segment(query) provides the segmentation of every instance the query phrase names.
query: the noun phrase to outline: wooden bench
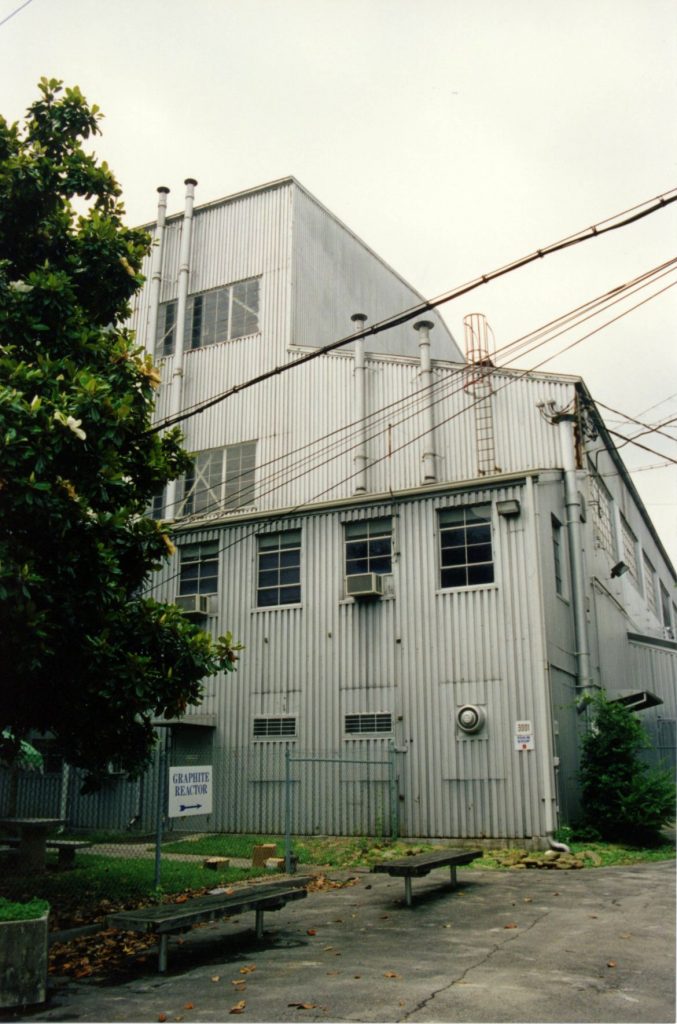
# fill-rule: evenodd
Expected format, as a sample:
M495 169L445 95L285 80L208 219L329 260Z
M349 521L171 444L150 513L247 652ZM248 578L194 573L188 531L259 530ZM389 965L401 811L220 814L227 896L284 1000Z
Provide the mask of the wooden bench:
M229 894L216 894L192 898L180 903L171 903L115 913L107 917L108 926L128 931L153 932L159 936L158 971L164 973L167 969L168 935L189 930L196 924L253 910L255 911L255 932L258 939L263 937L263 911L280 910L287 902L307 897L306 887L310 878L299 878L292 881L248 886Z
M73 840L47 839L45 842L45 849L54 849L58 851L58 863L60 867L65 868L72 867L75 862L75 855L78 850L92 846L91 842L83 840ZM15 849L20 846L20 839L17 837L2 837L0 840L0 846Z
M449 866L451 873L451 887L455 886L457 882L456 873L457 866L467 864L483 855L482 850L444 849L428 853L416 854L376 864L370 869L374 872L388 873L392 876L404 877L405 889L405 900L408 907L412 907L412 878L425 876L434 869Z

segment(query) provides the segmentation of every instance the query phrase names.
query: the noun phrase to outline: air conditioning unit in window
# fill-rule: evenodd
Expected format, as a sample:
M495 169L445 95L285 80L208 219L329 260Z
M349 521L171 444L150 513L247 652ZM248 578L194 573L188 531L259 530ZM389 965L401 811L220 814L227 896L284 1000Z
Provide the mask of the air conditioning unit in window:
M383 577L376 573L365 573L348 576L345 579L345 590L346 596L351 596L356 599L369 598L375 598L383 595Z
M197 594L177 596L176 604L187 617L194 618L205 618L209 613L209 600L208 596Z

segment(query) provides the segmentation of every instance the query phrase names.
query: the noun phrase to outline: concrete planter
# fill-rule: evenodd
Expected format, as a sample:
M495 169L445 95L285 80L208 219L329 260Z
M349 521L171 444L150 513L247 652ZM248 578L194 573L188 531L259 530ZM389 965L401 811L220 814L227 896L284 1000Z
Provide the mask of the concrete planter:
M49 911L42 916L31 920L7 921L0 922L0 963L2 967L0 974L0 1007L26 1006L46 1001L48 958L48 921Z

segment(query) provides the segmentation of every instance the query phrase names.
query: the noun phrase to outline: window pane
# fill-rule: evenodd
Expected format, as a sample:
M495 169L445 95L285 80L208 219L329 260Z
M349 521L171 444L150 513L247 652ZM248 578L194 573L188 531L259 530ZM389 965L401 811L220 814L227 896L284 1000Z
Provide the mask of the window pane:
M273 606L278 605L278 593L277 589L272 589L268 590L258 590L257 601L258 606Z
M292 587L287 587L289 586L280 588L280 593L279 604L285 604L300 603L301 597L300 586Z
M368 572L368 568L369 564L367 559L351 559L346 562L346 576L361 574Z
M390 574L392 567L390 557L379 557L377 558L373 558L369 560L369 571L380 574Z
M442 588L465 587L467 582L465 568L460 568L448 569L446 568L441 570L441 582Z
M494 575L493 565L489 564L477 565L469 566L468 571L468 585L474 585L493 583Z

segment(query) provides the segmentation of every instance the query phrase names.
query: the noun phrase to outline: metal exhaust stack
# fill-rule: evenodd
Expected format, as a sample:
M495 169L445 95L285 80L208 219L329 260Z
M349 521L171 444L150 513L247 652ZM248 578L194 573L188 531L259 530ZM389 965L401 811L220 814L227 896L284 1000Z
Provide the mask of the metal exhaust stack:
M422 483L427 483L436 481L435 429L433 403L433 378L431 361L429 332L434 326L433 321L421 320L412 325L419 335L420 371L421 392L424 398L424 422L425 426L423 452L422 460L423 464Z
M367 450L366 427L366 365L365 338L355 338L354 345L354 367L355 383L356 417L358 428L358 445L354 459L354 494L363 494L367 492ZM351 316L351 320L355 325L355 332L359 334L368 318L365 314L356 313Z
M183 394L183 371L186 314L190 266L190 257L194 198L194 191L198 181L188 177L184 182L186 188L184 216L181 231L181 241L179 261L175 342L173 359L169 409L169 417L174 418L181 411ZM177 490L177 481L173 481L168 484L167 507L170 518L176 518L177 504L176 494Z
M151 282L149 315L147 323L147 332L145 342L146 350L153 355L156 342L162 269L163 247L167 205L167 196L170 190L163 185L157 188L158 195L158 203L157 220L151 265Z

